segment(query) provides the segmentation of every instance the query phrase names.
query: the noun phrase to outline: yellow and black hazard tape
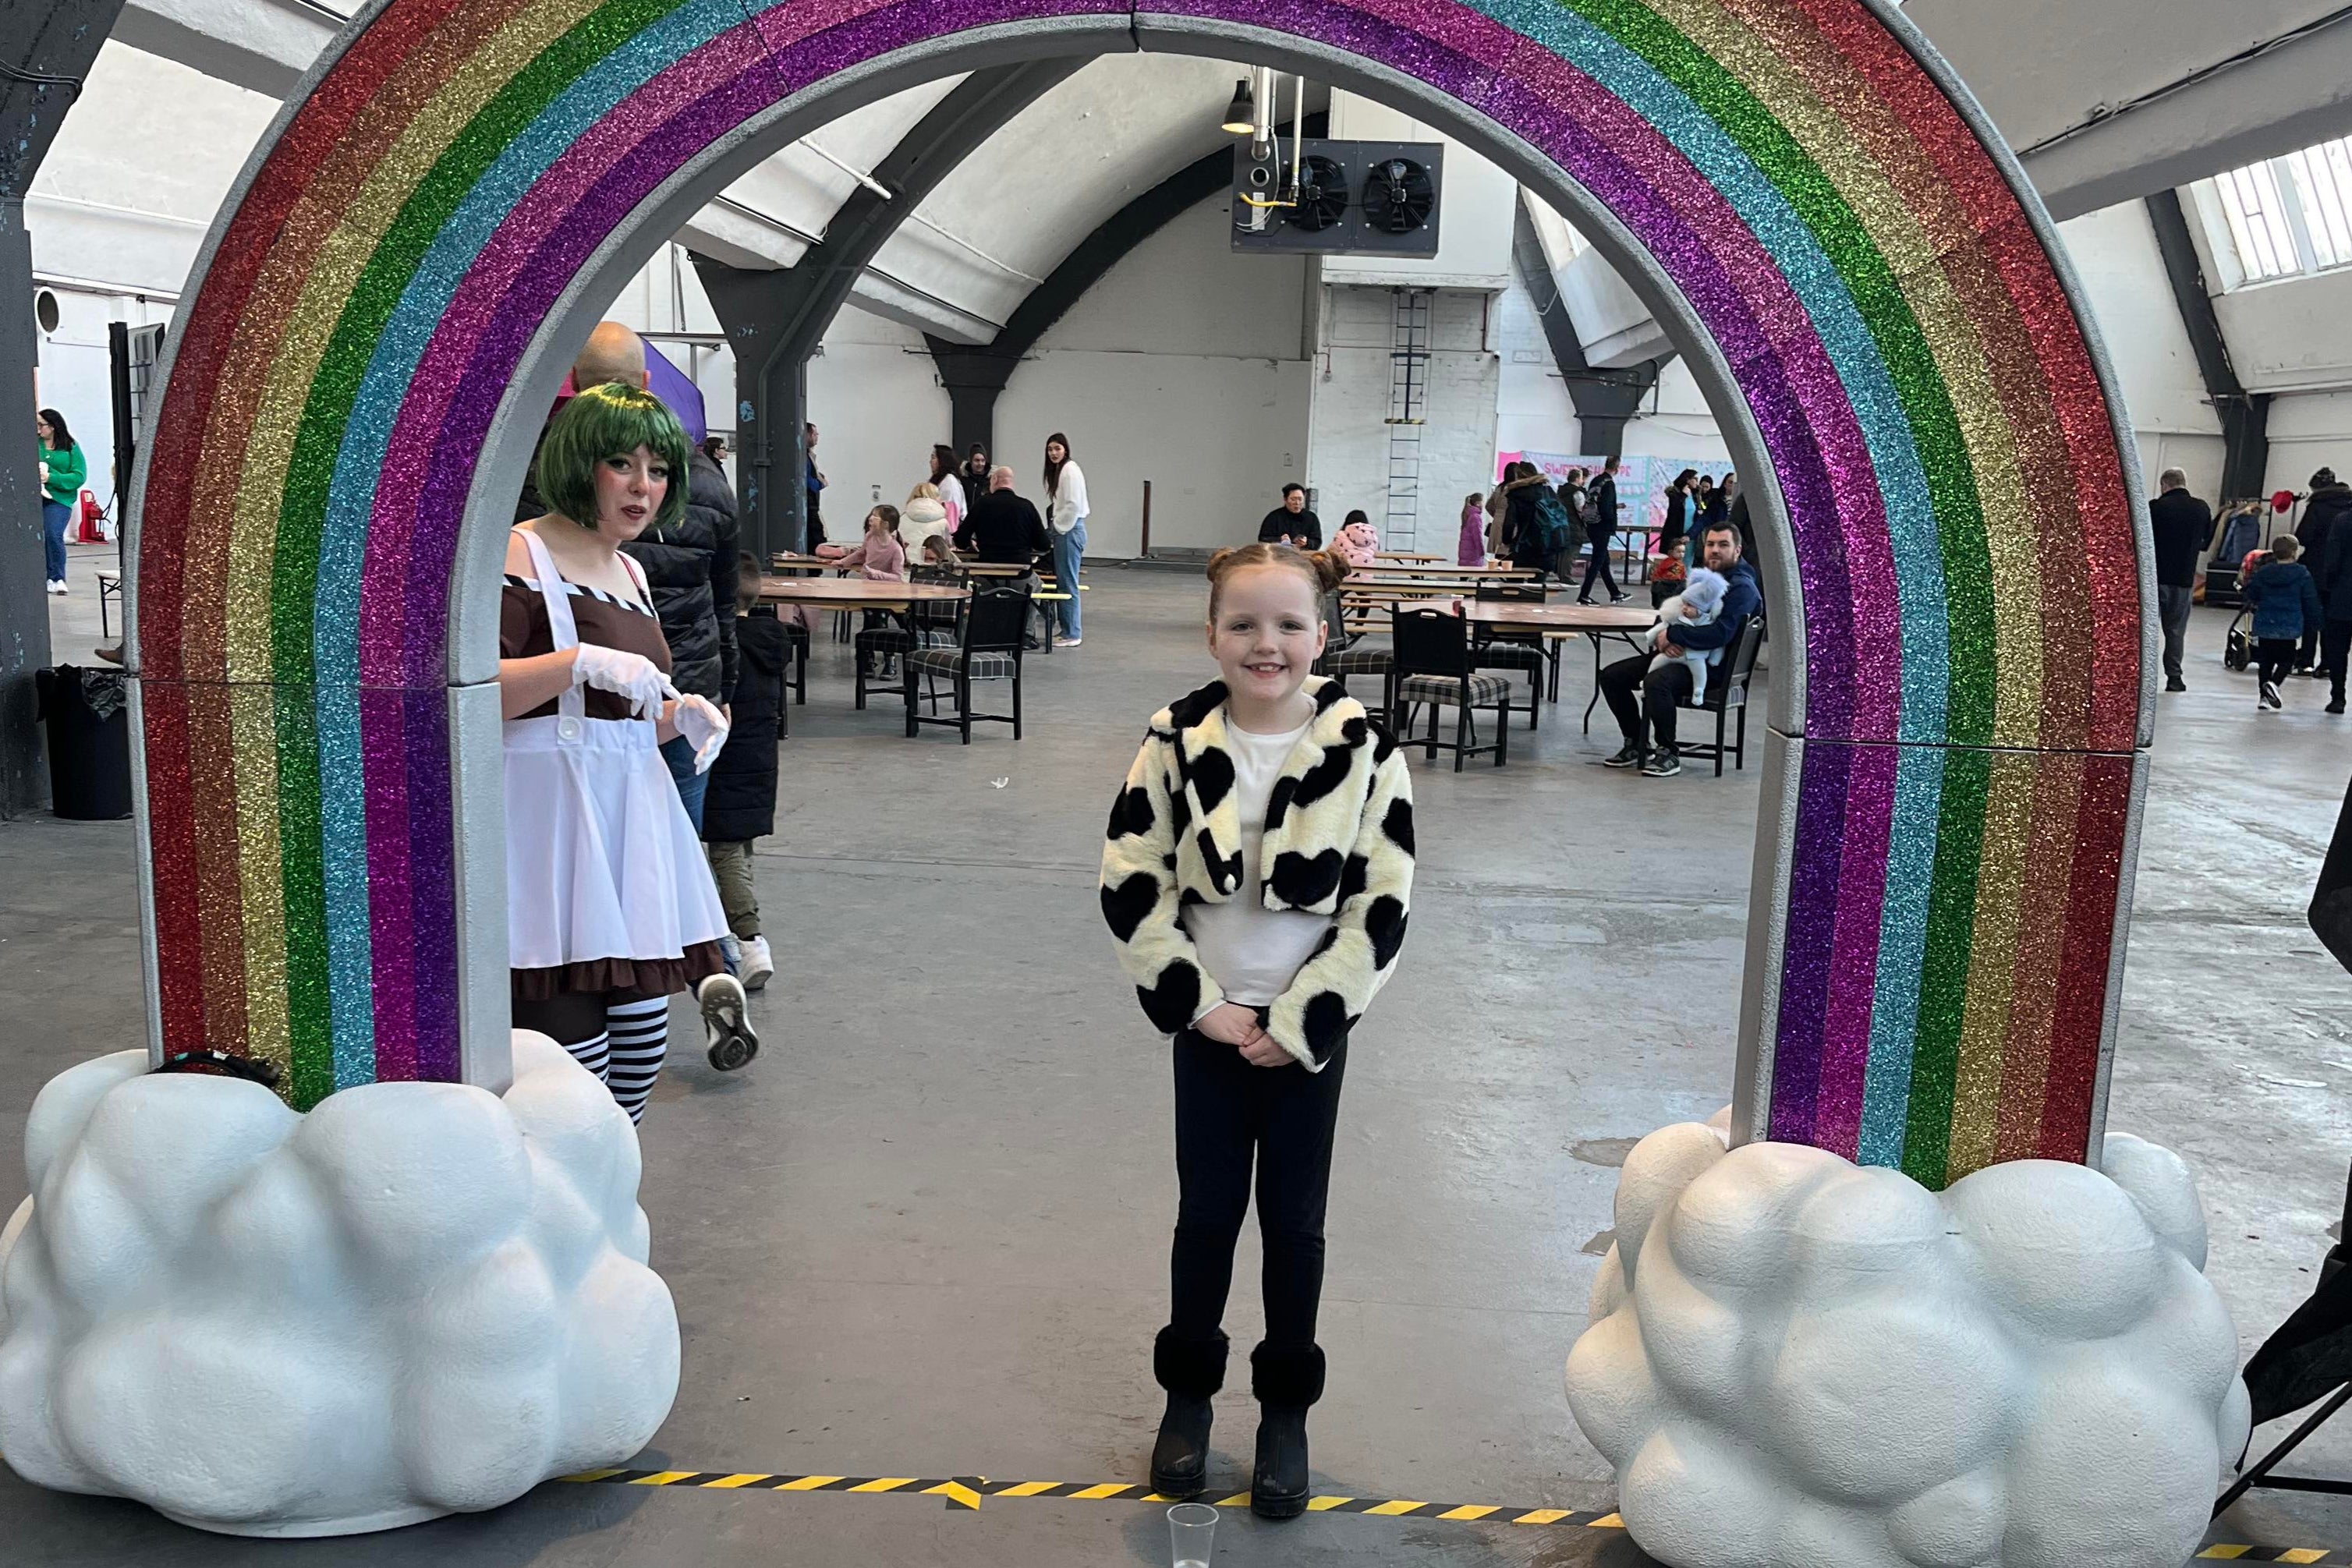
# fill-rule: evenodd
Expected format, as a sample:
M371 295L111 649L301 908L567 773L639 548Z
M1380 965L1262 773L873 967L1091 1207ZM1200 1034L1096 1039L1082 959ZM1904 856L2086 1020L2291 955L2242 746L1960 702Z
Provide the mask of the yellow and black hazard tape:
M979 1508L986 1500L1045 1498L1086 1501L1118 1500L1163 1504L1184 1500L1163 1496L1140 1484L992 1480L974 1477L934 1479L611 1469L563 1477L569 1482L720 1490L943 1497L950 1507ZM1343 1496L1319 1496L1309 1499L1307 1511L1529 1526L1568 1526L1606 1529L1623 1528L1617 1513L1544 1508L1519 1508ZM1245 1492L1198 1499L1222 1508L1246 1508L1250 1495Z
M2312 1547L2283 1547L2232 1543L2214 1543L2202 1548L2196 1555L2195 1561L2223 1561L2322 1565L2326 1568L2342 1568L2352 1563L2352 1552Z

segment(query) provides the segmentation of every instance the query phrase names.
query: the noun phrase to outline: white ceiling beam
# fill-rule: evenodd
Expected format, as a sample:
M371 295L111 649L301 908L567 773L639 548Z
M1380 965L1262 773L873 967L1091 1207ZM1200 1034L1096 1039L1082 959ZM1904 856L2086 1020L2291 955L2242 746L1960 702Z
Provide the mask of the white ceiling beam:
M1905 13L1927 33L2000 129L2056 218L2064 220L2344 134L2352 125L2352 17L2341 0L2244 0L2221 6L2205 0L2068 0L2063 5L1981 0L1910 0Z

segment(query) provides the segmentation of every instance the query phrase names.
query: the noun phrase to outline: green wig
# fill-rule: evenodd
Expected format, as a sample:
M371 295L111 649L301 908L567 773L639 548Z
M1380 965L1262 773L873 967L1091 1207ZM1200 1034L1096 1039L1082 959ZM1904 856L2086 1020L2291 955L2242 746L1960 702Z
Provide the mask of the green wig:
M579 391L552 419L542 441L536 465L539 493L551 510L592 529L599 526L595 485L595 470L606 460L646 447L668 471L668 486L648 532L673 528L684 516L688 488L688 444L681 423L661 401L651 394L615 382Z

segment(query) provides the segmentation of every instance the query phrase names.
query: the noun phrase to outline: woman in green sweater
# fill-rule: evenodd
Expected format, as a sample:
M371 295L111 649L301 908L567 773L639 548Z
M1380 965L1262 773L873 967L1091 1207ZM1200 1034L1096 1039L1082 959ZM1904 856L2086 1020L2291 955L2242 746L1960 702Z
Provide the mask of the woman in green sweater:
M61 595L67 593L65 535L71 510L89 476L86 460L59 413L46 408L37 412L37 425L44 478L43 514L48 592Z

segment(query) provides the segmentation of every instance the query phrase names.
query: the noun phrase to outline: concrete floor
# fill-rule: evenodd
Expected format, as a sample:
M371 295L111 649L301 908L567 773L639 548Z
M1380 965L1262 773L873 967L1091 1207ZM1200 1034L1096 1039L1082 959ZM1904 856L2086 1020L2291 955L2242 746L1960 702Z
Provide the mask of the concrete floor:
M784 755L778 830L758 860L768 928L786 966L757 1009L768 1052L731 1078L679 1051L647 1117L644 1201L686 1335L683 1386L645 1469L1125 1482L1138 1476L1158 1412L1148 1347L1161 1316L1173 1197L1166 1068L1112 956L1092 895L1102 816L1150 710L1206 675L1197 579L1100 566L1092 573L1087 646L1029 664L1029 735L899 737L889 711L852 712L844 654L823 642ZM1314 1427L1318 1491L1516 1507L1607 1508L1607 1471L1568 1417L1558 1378L1610 1227L1615 1165L1639 1135L1727 1099L1758 775L1649 781L1591 767L1615 737L1579 731L1590 656L1573 645L1561 700L1501 770L1415 764L1422 841L1415 924L1401 972L1359 1033L1337 1155L1325 1322L1332 1380ZM2304 682L2283 715L2256 715L2250 679L2219 668L2224 612L2200 612L2189 694L2164 699L2110 1124L2179 1148L2200 1175L2214 1228L2211 1268L2250 1351L2306 1291L2339 1211L2352 1131L2347 979L2301 923L2352 751ZM259 1547L185 1531L128 1504L41 1493L0 1472L0 1529L29 1563L171 1564L1016 1563L1034 1568L1167 1561L1159 1510L1129 1502L1002 1500L951 1513L937 1500L550 1485L500 1512L350 1542ZM0 827L0 996L18 1027L0 1047L0 1204L18 1201L22 1116L42 1082L69 1062L140 1039L129 826L40 820ZM1619 1531L1321 1516L1268 1528L1235 1512L1220 1526L1219 1563L1637 1564L1645 1561ZM2352 1545L2352 1510L2292 1498L2241 1507L2214 1538L2288 1546ZM1220 1400L1220 1481L1245 1486L1252 1412L1239 1388ZM57 613L59 658L81 657L96 635L89 556ZM2309 1445L2307 1470L2352 1476L2351 1423ZM1257 1334L1251 1240L1228 1328L1244 1347Z

